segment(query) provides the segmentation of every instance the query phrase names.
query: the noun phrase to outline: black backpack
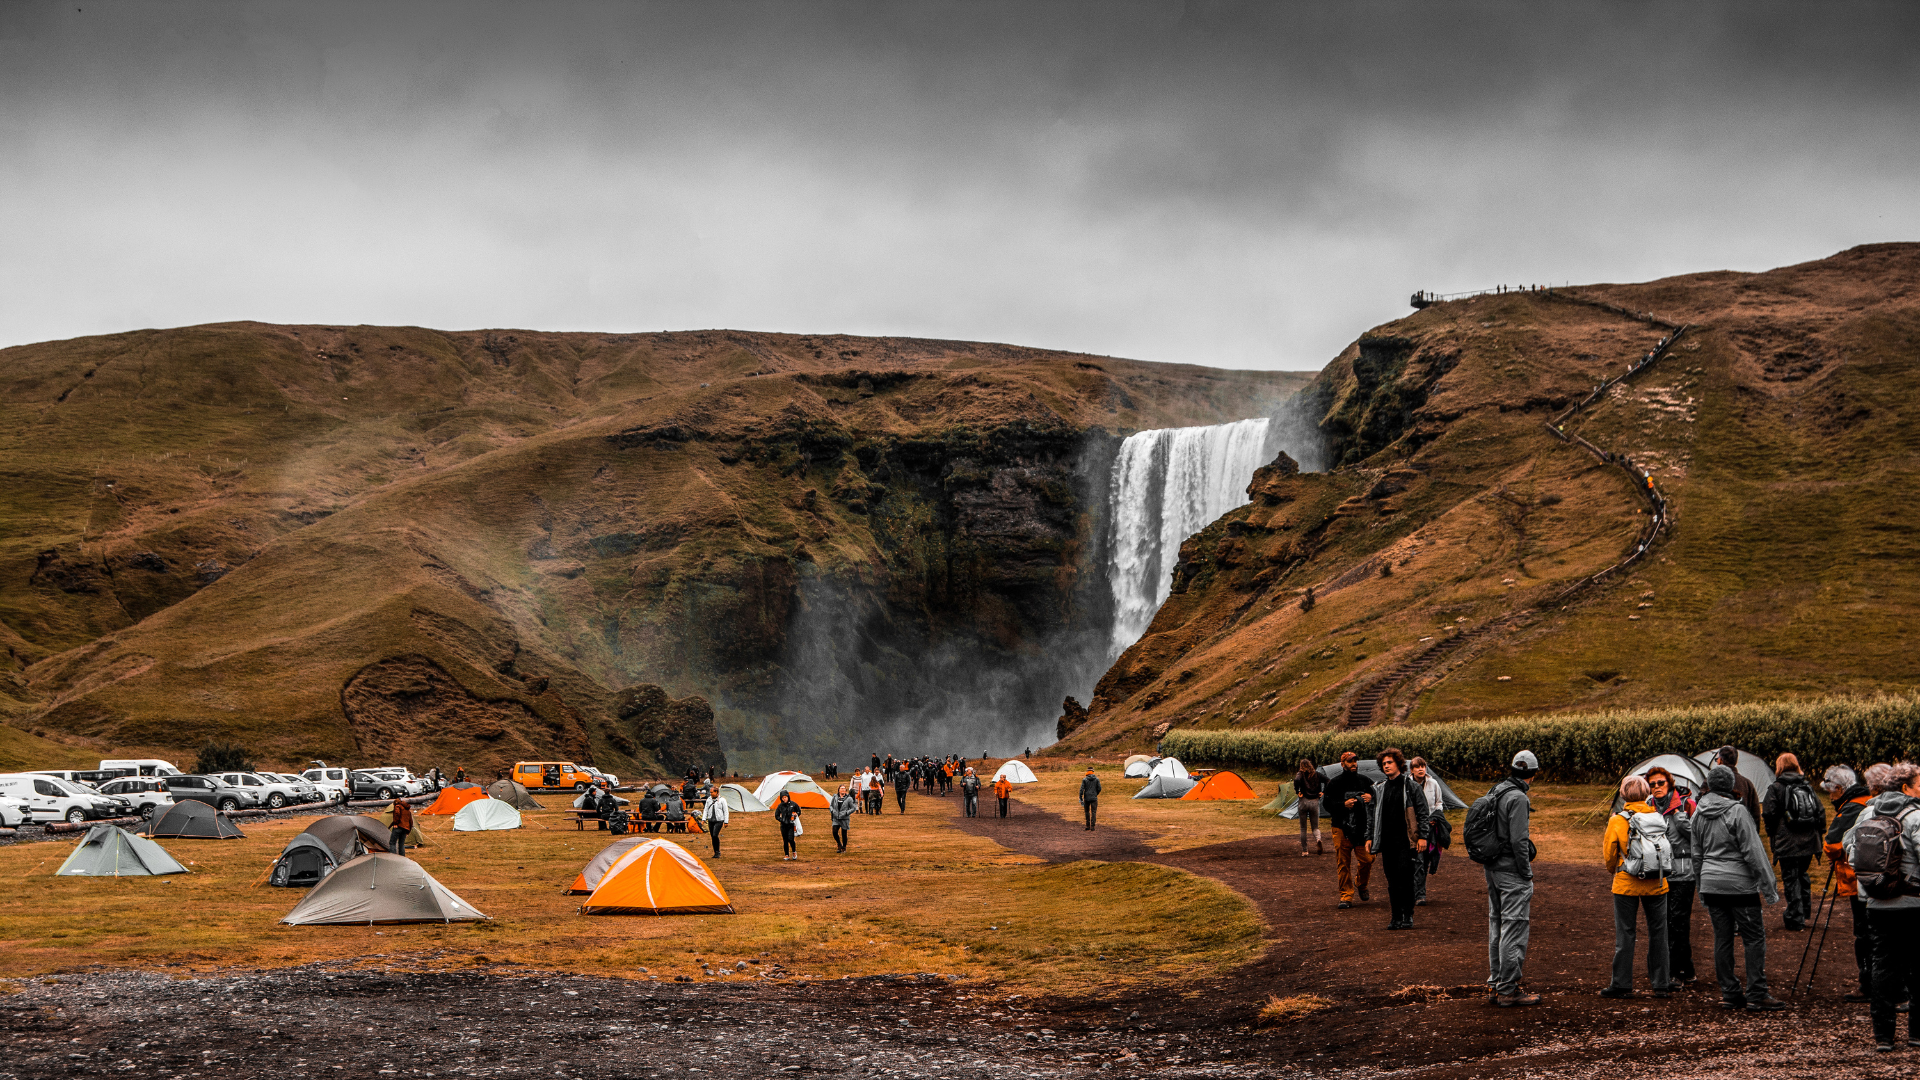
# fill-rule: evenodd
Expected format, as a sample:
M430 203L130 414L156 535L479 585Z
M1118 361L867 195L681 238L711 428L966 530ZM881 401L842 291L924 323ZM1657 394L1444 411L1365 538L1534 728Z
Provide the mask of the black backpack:
M1503 780L1473 803L1463 824L1462 837L1468 857L1476 863L1487 864L1494 862L1508 852L1511 843L1504 833L1500 803L1505 794L1519 790Z
M1824 823L1824 814L1817 797L1804 779L1782 780L1788 786L1783 800L1786 824L1791 831L1802 832L1818 831Z
M1903 830L1905 820L1920 807L1910 806L1893 816L1879 815L1858 824L1854 830L1851 862L1860 889L1870 898L1888 900L1920 894L1920 882L1913 881L1906 876Z

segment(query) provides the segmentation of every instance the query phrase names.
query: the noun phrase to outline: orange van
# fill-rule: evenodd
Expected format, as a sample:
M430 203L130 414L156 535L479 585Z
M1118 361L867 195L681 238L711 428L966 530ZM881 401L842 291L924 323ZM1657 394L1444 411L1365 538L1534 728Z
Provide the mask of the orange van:
M578 791L584 791L595 782L594 776L570 762L533 762L523 761L515 764L511 779L529 790L550 790L568 788Z

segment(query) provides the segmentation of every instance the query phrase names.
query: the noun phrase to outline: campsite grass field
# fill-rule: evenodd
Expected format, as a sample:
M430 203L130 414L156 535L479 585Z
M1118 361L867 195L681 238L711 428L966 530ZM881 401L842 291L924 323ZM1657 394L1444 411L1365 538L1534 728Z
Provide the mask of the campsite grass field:
M104 967L134 966L186 974L222 969L283 967L317 961L442 970L486 964L640 978L740 981L776 971L793 979L924 972L964 975L1014 992L1063 993L1214 975L1258 959L1271 933L1247 898L1213 880L1166 866L1088 861L1048 864L951 827L961 800L911 794L907 813L855 817L849 853L834 854L824 810L807 811L799 862L782 862L771 814L737 814L723 836L724 858L708 861L739 914L677 917L583 917L563 890L610 836L576 829L561 810L526 811L521 830L455 834L450 817L419 818L431 846L410 854L444 884L492 918L482 923L364 927L288 927L277 922L304 893L262 885L270 861L311 818L245 822L243 841L162 841L193 872L166 878L83 879L52 876L75 840L0 847L0 873L16 884L0 903L0 977L23 977ZM1157 851L1172 852L1296 830L1260 807L1279 781L1247 774L1261 800L1233 802L1131 801L1140 783L1103 764L1102 826L1134 832ZM1588 816L1609 794L1605 786L1536 787L1535 829L1543 860L1597 860L1605 813ZM1075 820L1080 765L1035 763L1039 783L1018 788L1016 798ZM705 835L669 836L707 858ZM1462 783L1455 790L1470 801L1482 787ZM705 977L703 963L731 973Z

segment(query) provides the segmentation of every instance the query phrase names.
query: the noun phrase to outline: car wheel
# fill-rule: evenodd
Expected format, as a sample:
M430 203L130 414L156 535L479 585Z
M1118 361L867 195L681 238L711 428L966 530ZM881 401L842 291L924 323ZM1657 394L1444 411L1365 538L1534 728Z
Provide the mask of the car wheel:
M380 799L391 801L394 797L392 790L387 788L381 788L378 793Z
M238 806L237 800L231 797L219 799L217 806L218 810L229 812L236 810Z
M578 782L574 784L574 790L577 792L583 792L587 790L590 785L583 782Z
M82 822L86 819L86 815L84 811L76 807L69 810L65 816L65 820L71 823L77 824Z
M267 802L268 808L276 811L284 807L286 800L280 793L276 792L269 795Z

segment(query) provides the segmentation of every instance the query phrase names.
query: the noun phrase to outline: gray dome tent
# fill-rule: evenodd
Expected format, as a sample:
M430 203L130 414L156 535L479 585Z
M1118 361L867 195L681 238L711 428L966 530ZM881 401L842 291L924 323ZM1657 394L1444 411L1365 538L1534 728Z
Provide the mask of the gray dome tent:
M376 852L350 861L317 885L280 921L290 925L318 925L337 924L360 925L481 920L487 918L443 886L414 861L397 855Z
M1153 776L1143 788L1131 797L1135 799L1179 799L1198 783L1190 778L1178 777L1163 774Z
M490 797L509 804L518 810L544 809L529 793L525 787L513 781L504 779L495 782L487 788Z
M158 844L113 825L100 824L92 827L74 850L55 872L55 876L154 876L189 872Z
M158 811L148 830L148 836L156 838L215 839L244 838L244 834L235 826L225 812L217 811L203 803L194 801L181 801L166 807L164 811Z
M1430 777L1438 781L1442 794L1443 810L1467 809L1467 804L1454 793L1440 772L1429 763L1428 768ZM1380 768L1377 759L1363 759L1357 762L1357 771L1371 783L1377 785L1387 778ZM1339 775L1343 768L1338 762L1320 767L1319 771L1328 781ZM1278 816L1288 819L1298 819L1299 809L1295 798Z
M1775 774L1763 759L1745 750L1736 750L1737 762L1734 768L1738 775L1746 778L1754 787L1756 798L1764 800L1767 792L1776 780ZM1717 762L1718 747L1697 753L1693 758L1700 770L1702 778Z
M364 815L328 815L315 820L301 835L311 836L322 842L332 853L336 867L369 852L386 852L391 832L375 819Z
M337 868L338 862L332 850L325 842L309 833L304 832L291 839L274 863L269 873L267 884L276 887L311 887L323 880Z

